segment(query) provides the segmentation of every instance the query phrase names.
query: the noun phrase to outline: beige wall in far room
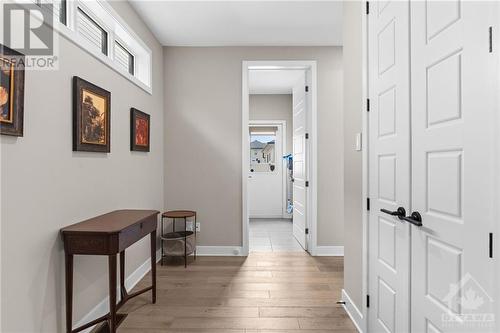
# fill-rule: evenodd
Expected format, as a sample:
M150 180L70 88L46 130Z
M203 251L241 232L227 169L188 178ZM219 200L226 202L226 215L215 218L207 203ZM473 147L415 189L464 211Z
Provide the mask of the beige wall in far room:
M242 118L242 62L256 60L316 60L318 72L318 180L317 188L318 192L318 246L342 246L344 237L343 206L343 190L342 47L164 47L165 94L165 203L168 209L183 208L197 210L201 228L199 246L241 246L242 242Z
M282 120L286 121L286 152L283 152L283 156L292 152L292 129L293 131L292 122L292 94L255 94L250 96L249 101L249 120Z
M59 40L59 69L54 71L25 71L24 138L0 136L1 190L1 273L2 333L65 332L64 250L59 230L63 227L113 210L127 208L163 210L163 161L163 66L162 47L128 3L124 1L113 1L109 3L152 51L153 70L152 77L152 96L63 36ZM72 76L79 76L111 92L111 153L72 152ZM108 268L106 256L74 256L74 281L73 324L78 322L108 296ZM130 152L130 107L135 107L151 115L151 152ZM131 246L127 251L127 276L148 260L150 253L149 236Z

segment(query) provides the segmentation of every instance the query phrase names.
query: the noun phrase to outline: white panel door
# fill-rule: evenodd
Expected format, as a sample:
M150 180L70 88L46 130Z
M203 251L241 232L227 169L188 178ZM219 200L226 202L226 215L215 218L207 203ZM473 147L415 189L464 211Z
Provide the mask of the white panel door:
M305 73L293 88L293 235L304 249L307 249L306 233L307 223L307 190L306 186L307 176L307 144L306 140L307 124L307 98L305 90L306 82Z
M466 314L492 314L492 309L494 261L489 256L489 234L492 230L492 212L498 204L493 202L494 156L499 153L494 151L494 110L489 102L495 95L492 82L496 76L489 64L494 55L489 52L488 33L491 3L469 1L423 2L417 1L411 4L412 161L412 209L421 213L423 227L412 226L412 312L411 327L413 332L482 332L498 330L488 326L487 320L475 321Z
M249 218L283 218L283 167L284 162L282 158L283 132L281 125L275 125L271 124L270 128L276 128L275 151L275 169L271 171L266 168L265 171L254 170L251 165L250 167L248 178L248 190Z
M410 199L410 168L409 57L409 2L394 1L392 2L374 2L368 19L369 29L369 91L370 101L369 124L369 176L370 210L368 231L369 243L369 277L368 286L370 298L368 321L369 332L408 332L410 323L409 310L410 227L396 216L381 212L397 212L398 207L409 207Z

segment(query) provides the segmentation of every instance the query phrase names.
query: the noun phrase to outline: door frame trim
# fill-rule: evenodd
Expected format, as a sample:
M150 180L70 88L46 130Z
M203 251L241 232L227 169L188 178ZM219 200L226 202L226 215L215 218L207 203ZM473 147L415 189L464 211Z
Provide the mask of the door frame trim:
M362 82L362 141L362 205L362 265L361 269L362 279L362 304L358 304L361 314L360 322L358 324L363 332L367 332L368 328L368 310L366 296L368 295L369 271L369 258L368 254L369 248L368 237L369 219L369 215L367 198L369 198L369 148L369 125L368 100L370 96L369 85L369 27L368 23L369 15L366 15L365 6L360 6L361 24Z
M286 120L249 120L249 127L256 127L273 126L280 127L281 131L281 137L282 155L285 154L287 143L287 138L286 140L287 132L287 124ZM290 214L286 214L286 205L287 201L286 194L286 180L287 173L286 175L285 165L283 160L281 160L282 166L282 196L281 200L282 204L281 216L278 218L290 218ZM262 218L268 218L267 216Z
M316 255L317 241L317 62L309 60L300 61L280 61L273 60L269 61L242 61L242 107L241 111L242 119L242 165L241 169L242 189L242 255L249 255L249 221L247 183L249 156L248 152L249 148L248 136L249 116L249 98L248 73L250 69L285 69L306 70L306 81L309 87L309 92L310 100L307 104L311 105L308 120L307 128L309 135L309 139L308 176L310 183L308 190L307 211L306 222L309 232L307 240L308 250L313 256Z

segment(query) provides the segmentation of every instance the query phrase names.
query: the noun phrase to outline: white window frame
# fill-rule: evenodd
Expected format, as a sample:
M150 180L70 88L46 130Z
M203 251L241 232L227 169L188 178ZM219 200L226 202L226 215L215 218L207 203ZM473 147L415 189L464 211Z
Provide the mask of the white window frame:
M118 43L120 46L121 47L132 56L133 60L133 74L131 74L135 76L136 70L136 56L133 51L131 51L121 39L115 36L115 39L113 45L113 54L114 52L114 48L116 43ZM130 74L130 72L128 73Z
M105 56L110 56L110 42L111 38L110 34L112 30L106 26L104 22L98 17L89 9L85 6L83 2L78 1L78 5L74 8L74 12L75 16L74 15L73 22L74 32L79 35L77 28L78 12L80 10L92 21L97 24L99 28L106 32L106 36L107 38L106 42L107 46L106 48L107 54L103 54L102 49L100 53ZM90 43L86 40L82 40L85 44L85 48L95 48L95 46ZM76 2L75 0L70 2ZM68 22L68 17L67 20Z
M66 25L60 22L59 18L55 18L52 25L55 31L97 59L123 76L136 85L150 94L152 94L152 51L116 12L106 0L66 0ZM106 55L92 45L76 32L77 12L79 7L103 29L107 32L107 48L108 54ZM134 75L131 74L115 61L114 56L114 46L115 40L134 56ZM21 5L35 2L35 0L15 0L13 1Z

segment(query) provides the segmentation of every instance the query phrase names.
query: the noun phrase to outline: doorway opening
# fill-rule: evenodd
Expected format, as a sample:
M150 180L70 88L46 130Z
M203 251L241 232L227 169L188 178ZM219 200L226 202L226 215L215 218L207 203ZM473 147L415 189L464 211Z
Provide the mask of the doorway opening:
M243 151L242 164L243 250L245 254L252 252L274 252L307 251L313 254L316 247L316 189L315 185L316 167L316 63L312 61L249 61L243 63L242 102L242 145Z
M293 218L292 158L290 137L292 132L287 130L291 126L292 110L292 94L251 94L250 99L249 146L250 162L248 168L248 196L249 222L249 252L303 251L303 249L293 235ZM253 120L257 118L272 118L276 116L284 120Z

